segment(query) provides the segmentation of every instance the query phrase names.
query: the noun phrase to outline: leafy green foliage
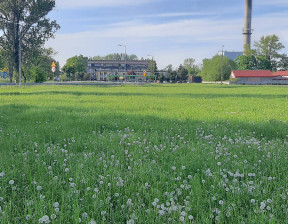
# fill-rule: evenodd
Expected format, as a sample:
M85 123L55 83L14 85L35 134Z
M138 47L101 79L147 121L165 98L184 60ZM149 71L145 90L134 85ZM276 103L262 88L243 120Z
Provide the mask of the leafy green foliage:
M262 36L259 41L254 43L255 49L251 49L247 48L245 50L244 55L237 57L235 61L237 66L237 69L242 70L269 70L273 71L280 70L284 70L288 68L287 63L287 55L278 53L285 47L280 41L279 37L277 35L273 34L274 35Z
M51 21L47 16L53 9L55 6L55 0L28 0L22 1L10 0L0 1L0 29L4 32L0 38L0 44L3 49L8 60L11 64L9 68L10 77L12 77L14 67L18 70L19 64L19 46L21 46L21 55L23 62L31 60L31 56L36 51L42 49L43 45L49 38L53 38L55 33L60 27L55 21Z
M158 70L156 61L153 59L151 60L149 60L148 69L151 73L153 75L155 75L156 71Z
M200 72L199 65L198 67L195 63L195 59L191 58L188 58L184 60L183 66L187 69L188 73L188 75L189 75L198 76L196 75Z
M278 52L285 48L285 47L280 41L279 37L277 35L273 34L274 35L263 36L261 37L259 42L255 42L254 47L255 45L257 54L262 56L268 61L269 69L272 71L276 71L278 68L279 59L281 59L282 55Z
M177 70L177 77L180 82L184 82L188 80L188 71L181 63Z
M113 54L109 54L105 56L98 56L100 55L92 57L93 60L125 60L125 55L124 53L118 54L120 53L111 53ZM138 60L138 57L134 54L128 55L127 53L126 58L126 60Z
M221 79L221 70L222 72L222 80L228 80L230 76L232 70L236 68L236 66L235 62L224 56L223 57L218 55L217 55L210 59L204 59L203 62L203 66L202 70L199 75L206 81L220 81Z
M30 72L34 80L32 80L36 83L44 83L42 82L46 81L47 77L46 72L42 69L39 67L33 66L35 67L32 67Z
M86 73L86 69L87 63L88 58L83 56L84 55L78 55L80 56L75 56L68 59L67 59L66 63L63 67L62 70L68 75L66 76L71 78L69 79L76 80L77 80L77 76L79 77L81 73ZM84 77L84 74L83 75Z

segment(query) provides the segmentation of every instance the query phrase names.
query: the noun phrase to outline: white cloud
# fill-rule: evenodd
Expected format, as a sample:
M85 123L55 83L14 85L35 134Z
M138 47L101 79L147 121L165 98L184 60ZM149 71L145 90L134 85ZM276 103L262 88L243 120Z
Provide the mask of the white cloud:
M158 64L158 68L163 68L169 64L178 67L180 63L183 63L184 59L190 57L195 58L198 63L204 58L210 58L220 50L222 45L225 45L224 49L230 51L241 51L243 43L242 29L244 22L244 18L221 19L214 14L209 12L206 17L200 16L205 14L185 12L177 13L177 12L148 15L151 17L177 17L176 21L157 23L149 23L142 20L145 16L141 15L133 20L129 21L109 24L101 24L97 26L90 26L89 31L64 34L58 34L55 40L50 40L46 45L53 47L59 54L56 58L63 67L67 58L77 55L82 54L86 56L105 55L110 53L123 52L123 49L116 45L124 43L127 47L127 54L135 54L140 58L145 57L149 54L153 55ZM287 18L288 10L283 10L281 13L254 15L252 21L253 27L252 42L259 39L263 35L275 34L279 36L282 43L288 48L288 39ZM83 2L97 5L100 1L86 1ZM288 1L275 0L280 3L288 5ZM143 3L150 0L139 0ZM121 2L129 2L129 0L118 1ZM195 20L193 15L199 15ZM257 5L262 1L256 0ZM266 5L270 2L265 1Z
M57 35L55 40L49 40L48 45L53 47L57 51L62 53L57 56L63 66L66 59L72 56L82 54L87 56L102 55L123 51L116 45L120 43L127 45L127 53L131 54L133 53L141 57L146 57L148 53L154 55L158 61L160 69L170 63L176 66L184 60L183 56L198 58L201 63L200 55L203 56L201 52L213 51L212 55L216 54L217 48L227 41L234 43L240 40L242 22L237 20L219 21L212 19L200 19L194 20L183 20L175 22L169 22L161 24L143 24L138 21L134 21L112 24L104 30L65 34L61 34ZM216 44L216 49L207 48L211 43ZM171 60L173 57L174 61Z
M70 8L78 8L97 7L115 7L120 6L135 5L139 5L157 1L161 1L159 0L60 0L56 2L56 4L57 8L61 8L65 9Z

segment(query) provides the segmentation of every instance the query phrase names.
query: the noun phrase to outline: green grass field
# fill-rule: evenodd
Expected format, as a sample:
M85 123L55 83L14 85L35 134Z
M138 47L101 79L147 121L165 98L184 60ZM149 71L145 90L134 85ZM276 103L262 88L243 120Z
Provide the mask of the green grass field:
M287 223L288 217L288 123L288 86L232 86L183 84L183 85L109 86L52 86L30 87L0 87L0 223L121 223Z

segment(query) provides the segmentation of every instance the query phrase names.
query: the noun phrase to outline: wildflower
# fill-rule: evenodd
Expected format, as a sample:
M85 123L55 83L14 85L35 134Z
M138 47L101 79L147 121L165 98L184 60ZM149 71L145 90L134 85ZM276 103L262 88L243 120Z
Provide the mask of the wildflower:
M37 221L39 221L39 223L50 223L50 221L49 216L45 215Z
M11 185L15 184L14 183L14 180L10 180L9 183Z
M182 222L186 221L185 220L185 217L181 216L180 216L179 220Z
M69 172L69 168L65 168L65 171L66 173Z
M186 216L186 212L184 211L182 211L181 214L181 216L185 217Z
M188 218L189 220L193 220L195 218L191 215L189 215Z
M57 218L56 214L52 214L51 217L52 220Z
M43 189L42 186L37 186L36 190L39 191L41 191Z
M0 173L0 177L2 177L6 174L3 172L2 172Z
M217 165L220 166L221 164L221 162L217 162Z
M45 196L44 195L40 195L40 199L44 200L45 198Z
M267 199L267 203L271 204L272 202L272 200L271 199Z
M172 170L176 170L176 167L174 166L171 167Z
M219 203L219 205L223 205L224 204L223 200L220 200Z
M3 200L3 197L0 197L0 202L4 201Z
M26 215L26 220L30 220L31 219L31 215Z
M126 203L127 203L127 206L129 206L133 205L132 200L133 199L128 199Z
M70 187L74 188L75 186L76 188L76 184L74 183L70 183Z
M85 219L89 216L88 215L85 211L83 214L82 212L82 218Z
M261 202L260 204L260 208L261 210L265 209L266 205L265 202Z
M53 205L54 208L58 208L59 207L59 203L57 202L56 201Z
M255 199L251 199L250 201L251 203L255 203Z
M96 221L92 219L93 220L90 220L89 224L97 224L97 222Z
M159 210L159 215L163 216L165 214L165 210Z
M265 208L269 211L272 209L270 208L272 207L268 206Z

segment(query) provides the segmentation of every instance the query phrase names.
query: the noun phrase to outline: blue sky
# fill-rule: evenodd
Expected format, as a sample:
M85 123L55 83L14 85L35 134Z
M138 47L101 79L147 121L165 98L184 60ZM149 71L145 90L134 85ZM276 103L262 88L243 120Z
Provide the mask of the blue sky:
M197 63L201 63L203 58L211 58L220 51L223 44L226 51L242 51L243 41L242 31L244 24L244 0L116 0L56 0L56 9L48 15L52 19L56 19L61 26L54 39L49 40L45 46L52 47L59 53L54 57L63 65L69 57L81 54L85 56L106 55L110 53L123 53L124 49L116 45L122 44L127 46L127 54L135 54L139 57L149 58L147 55L153 55L160 69L164 68L170 63L176 68L187 58L195 58ZM253 0L253 13L252 26L254 30L252 36L252 42L257 41L264 35L276 34L280 37L280 41L286 46L284 52L288 54L288 0Z

